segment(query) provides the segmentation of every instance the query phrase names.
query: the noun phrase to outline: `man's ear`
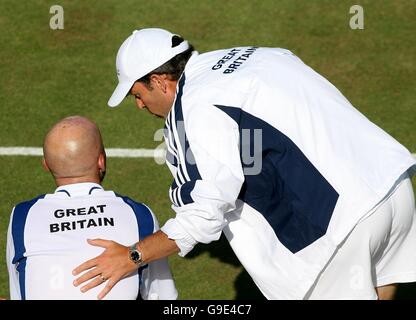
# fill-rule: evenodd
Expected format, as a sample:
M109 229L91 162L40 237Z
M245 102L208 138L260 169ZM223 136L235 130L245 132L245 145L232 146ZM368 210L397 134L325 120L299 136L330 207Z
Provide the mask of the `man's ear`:
M104 149L103 152L100 153L98 159L98 171L100 182L101 183L104 179L106 172L106 155Z
M45 171L50 172L50 169L45 159L46 158L42 158L42 165Z
M155 86L157 87L165 93L166 93L167 87L167 82L166 84L167 76L166 74L160 74L162 75L156 74L152 74L150 77L151 83Z
M98 159L98 167L101 171L105 172L106 170L106 156L105 151L104 151L100 153Z

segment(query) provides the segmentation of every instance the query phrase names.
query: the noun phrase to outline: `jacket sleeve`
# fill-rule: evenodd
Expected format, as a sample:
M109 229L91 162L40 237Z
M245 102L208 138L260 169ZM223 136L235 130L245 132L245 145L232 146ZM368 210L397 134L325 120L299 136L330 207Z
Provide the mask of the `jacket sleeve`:
M10 300L21 300L21 296L19 282L19 275L17 271L16 266L13 262L14 254L15 256L15 251L12 234L12 225L14 212L13 208L10 219L7 236L6 255L6 261L9 277L9 282Z
M178 295L171 272L169 267L167 258L161 258L163 259L156 260L150 263L141 270L141 280L140 291L141 297L145 300L176 300ZM153 232L159 231L159 225L154 213L149 209L152 215L154 224L154 228Z
M196 108L188 114L182 126L185 132L181 132L181 123L176 123L176 132L172 136L176 135L175 144L177 148L177 167L175 179L170 190L170 197L172 201L172 207L176 214L175 218L168 220L161 230L171 239L175 240L180 250L179 255L184 257L198 242L207 243L219 239L223 228L226 223L224 214L236 209L236 202L244 180L239 151L239 131L238 124L219 109L212 105L207 105Z

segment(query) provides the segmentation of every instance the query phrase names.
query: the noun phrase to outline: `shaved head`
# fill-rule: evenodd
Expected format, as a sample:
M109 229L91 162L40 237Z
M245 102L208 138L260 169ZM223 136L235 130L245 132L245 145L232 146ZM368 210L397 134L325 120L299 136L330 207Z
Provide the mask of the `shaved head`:
M63 119L54 125L47 134L45 138L43 148L45 164L57 181L59 179L80 180L94 176L99 176L101 171L106 169L99 166L99 158L104 156L104 164L105 160L104 149L100 132L96 124L87 118L79 116L72 116Z

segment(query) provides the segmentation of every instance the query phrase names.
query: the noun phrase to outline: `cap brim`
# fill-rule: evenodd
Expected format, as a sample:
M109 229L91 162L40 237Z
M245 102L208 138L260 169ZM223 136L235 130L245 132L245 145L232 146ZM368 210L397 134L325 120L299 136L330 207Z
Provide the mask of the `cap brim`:
M133 86L134 82L122 82L124 83L119 83L113 93L108 102L108 106L113 107L115 107L119 105L123 100L126 96L132 86Z

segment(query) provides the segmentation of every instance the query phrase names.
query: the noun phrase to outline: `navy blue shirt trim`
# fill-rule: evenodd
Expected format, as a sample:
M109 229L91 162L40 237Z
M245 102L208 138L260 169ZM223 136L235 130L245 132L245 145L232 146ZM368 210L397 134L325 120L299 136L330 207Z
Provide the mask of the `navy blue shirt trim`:
M144 204L136 202L128 197L116 194L118 197L122 198L124 202L130 206L134 212L136 217L139 232L138 236L140 241L141 240L150 235L154 233L154 224L153 217L149 209ZM138 269L139 292L140 291L140 287L142 280L142 273L143 269L147 268L148 266L147 264Z
M16 268L19 274L19 283L22 301L26 299L25 284L25 273L26 261L27 259L24 255L26 251L24 240L24 231L28 213L30 209L38 200L43 199L46 195L41 195L31 200L17 204L15 207L13 215L12 228L12 236L15 252L12 263L16 265Z
M70 193L66 190L62 189L55 192L61 192L65 193L70 197L71 197Z
M93 187L92 187L89 192L88 194L91 195L92 191L97 189L102 190L102 188L100 187L95 187L97 186Z

